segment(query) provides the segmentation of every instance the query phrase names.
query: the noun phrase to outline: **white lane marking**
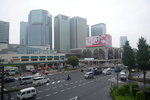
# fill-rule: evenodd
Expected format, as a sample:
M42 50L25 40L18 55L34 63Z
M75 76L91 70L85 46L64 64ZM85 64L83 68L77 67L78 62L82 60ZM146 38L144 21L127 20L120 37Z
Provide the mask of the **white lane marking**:
M77 100L78 96L76 96L70 99L68 100Z
M65 80L62 80L63 83Z
M56 89L58 87L53 87L53 89Z
M72 88L67 88L69 90Z
M81 84L77 85L80 86L81 86Z
M52 84L55 84L55 82L52 82Z
M76 86L72 87L75 88L76 88Z
M41 99L43 97L37 97L39 98L35 98L37 99Z
M48 94L45 96L50 96L52 94Z
M49 90L51 89L44 89L48 91Z
M83 83L84 86L86 83Z
M55 92L52 94L57 94L59 92Z
M67 85L69 84L64 84Z
M91 82L86 82L89 83Z
M42 91L38 91L38 93L44 92Z
M57 81L57 83L60 83L60 81Z
M62 85L58 86L61 87L62 87Z
M74 82L70 83L70 84L74 84L72 83Z
M61 90L61 92L65 91L66 90Z

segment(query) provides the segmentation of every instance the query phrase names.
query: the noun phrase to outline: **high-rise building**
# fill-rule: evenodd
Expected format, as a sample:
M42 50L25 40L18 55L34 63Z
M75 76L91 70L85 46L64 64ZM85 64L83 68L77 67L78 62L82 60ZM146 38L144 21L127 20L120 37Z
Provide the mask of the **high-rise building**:
M71 45L70 43L71 49L78 48L84 48L86 44L86 37L88 37L88 29L87 20L84 18L78 17L74 17L70 19L70 41Z
M30 11L30 13L28 17L28 36L27 34L28 40L28 45L41 46L46 45L50 45L51 50L52 48L52 15L50 15L50 13L48 11L40 9L36 10L34 10Z
M9 44L9 22L0 21L0 43L4 43Z
M62 15L57 15L54 19L54 49L59 52L60 51L66 51L70 50L70 20L68 16Z
M100 23L98 24L92 25L91 28L91 36L96 36L104 34L106 34L106 24L104 23Z
M123 47L125 44L127 40L127 36L121 36L120 39L120 47Z
M20 44L22 45L26 45L27 43L27 32L28 22L22 22L24 21L20 22Z

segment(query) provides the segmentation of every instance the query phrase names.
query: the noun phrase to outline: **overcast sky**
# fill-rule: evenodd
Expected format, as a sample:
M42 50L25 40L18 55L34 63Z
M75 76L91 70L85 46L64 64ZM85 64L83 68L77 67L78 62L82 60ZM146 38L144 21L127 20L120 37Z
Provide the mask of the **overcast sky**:
M35 9L43 9L48 10L50 14L52 14L53 17L59 14L70 16L70 17L77 16L83 17L87 19L87 22L90 26L94 24L102 23L106 23L107 29L107 33L111 35L112 35L113 47L120 47L120 36L127 36L131 46L135 48L137 47L138 40L141 36L145 38L147 41L147 43L150 43L150 0L0 0L0 20L10 22L10 39L9 37L10 43L12 43L19 44L20 34L20 21L27 21L30 10Z

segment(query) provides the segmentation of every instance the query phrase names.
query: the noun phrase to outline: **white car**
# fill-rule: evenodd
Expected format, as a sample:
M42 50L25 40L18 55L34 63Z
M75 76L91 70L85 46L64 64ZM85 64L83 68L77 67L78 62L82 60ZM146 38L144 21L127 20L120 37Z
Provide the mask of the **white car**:
M5 88L3 88L3 90L4 92L9 91ZM1 85L0 87L0 93L1 91Z
M128 77L127 73L126 73L122 71L120 73L120 79L124 81L126 81Z
M107 68L103 70L102 73L106 75L110 75L112 71L112 69L111 68Z
M93 78L94 77L94 73L92 72L86 72L84 76L86 78L84 79Z
M41 77L36 77L34 78L33 79L33 84L36 85L41 85L49 82L50 81L49 78Z
M17 95L18 100L23 100L28 99L34 97L35 99L36 95L36 89L34 87L30 87L28 88L27 88L20 90L18 94Z

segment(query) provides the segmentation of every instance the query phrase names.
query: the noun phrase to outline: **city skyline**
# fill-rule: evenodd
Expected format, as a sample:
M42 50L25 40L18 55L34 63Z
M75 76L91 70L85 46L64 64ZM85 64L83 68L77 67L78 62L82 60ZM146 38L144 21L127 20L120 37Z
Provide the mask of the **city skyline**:
M27 17L29 12L34 9L43 9L47 10L51 13L53 17L59 14L62 14L71 17L75 16L79 16L87 19L87 24L89 25L93 25L99 23L105 23L107 26L107 34L113 35L112 36L113 47L120 47L120 36L128 36L128 39L131 46L136 48L137 47L138 39L142 36L146 39L149 44L150 40L149 36L150 28L149 29L150 22L149 17L150 19L149 11L150 13L149 5L150 1L146 0L131 0L133 1L128 0L124 1L116 0L104 0L106 1L100 0L88 0L84 1L76 0L77 1L64 0L60 1L56 0L55 1L49 0L45 0L44 2L41 0L35 1L37 0L28 0L24 1L16 0L10 1L12 0L1 0L0 7L1 17L0 15L0 20L5 21L10 23L10 43L13 43L18 44L20 40L19 38L20 36L20 25L19 27L20 21L27 21Z

